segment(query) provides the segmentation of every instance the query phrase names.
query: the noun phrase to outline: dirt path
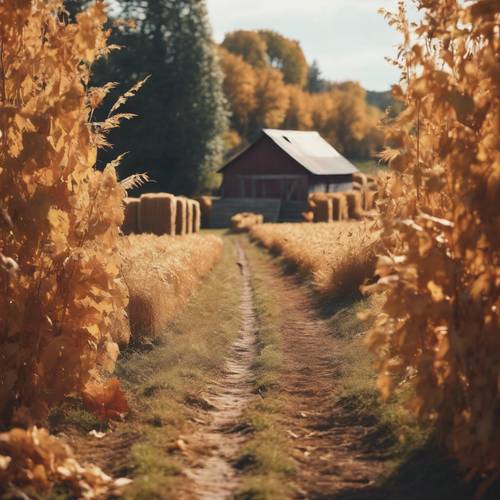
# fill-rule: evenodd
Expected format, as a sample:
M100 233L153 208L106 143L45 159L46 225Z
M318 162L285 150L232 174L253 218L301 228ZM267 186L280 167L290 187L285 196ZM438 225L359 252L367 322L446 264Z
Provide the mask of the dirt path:
M337 382L342 361L339 357L340 343L335 338L329 324L318 317L312 300L294 276L284 275L278 264L269 262L263 266L259 264L259 272L267 275L272 294L280 304L283 321L282 328L285 373L282 382L282 388L287 394L287 414L283 415L284 423L290 435L294 458L297 464L296 489L298 498L330 499L334 498L373 499L384 498L383 493L373 491L374 483L384 469L384 460L373 451L366 439L373 429L355 420L348 412L336 404Z
M243 411L253 396L253 386L254 378L251 367L256 355L256 341L257 327L248 262L242 247L237 242L238 262L242 275L242 286L240 312L241 318L241 327L237 338L226 361L223 377L208 388L203 398L207 406L205 418L209 424L200 426L196 433L188 438L190 442L201 455L193 465L184 472L192 480L194 487L191 493L194 498L210 500L228 498L232 496L240 484L240 480L232 464L236 458L245 436L235 428L241 418Z

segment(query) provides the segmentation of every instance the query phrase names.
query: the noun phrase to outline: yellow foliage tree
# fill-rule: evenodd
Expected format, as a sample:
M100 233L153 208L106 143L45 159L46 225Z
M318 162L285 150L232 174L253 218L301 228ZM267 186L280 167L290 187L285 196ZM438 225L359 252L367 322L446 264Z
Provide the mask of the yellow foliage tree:
M62 0L5 1L0 4L0 363L0 423L45 418L49 406L68 394L80 392L92 376L99 358L105 353L111 365L119 350L111 337L114 315L121 313L127 302L126 294L118 281L118 265L115 245L123 215L121 205L125 192L117 181L114 163L100 172L95 169L97 147L106 143L104 133L129 115L115 114L103 123L92 123L93 112L112 86L89 88L90 67L96 59L107 53L104 6L100 1L77 16L77 22L69 25L64 21Z
M257 104L256 111L254 114L255 128L267 127L272 128L279 127L285 119L289 104L288 90L283 80L283 76L281 72L275 69L270 68L256 69L257 82L256 93Z
M312 95L295 86L291 85L288 86L289 104L283 125L283 128L295 130L310 130L313 126Z
M484 480L479 496L500 474L500 411L500 156L498 150L498 125L500 90L498 71L500 5L496 1L476 0L471 2L420 0L421 20L413 30L407 21L403 1L397 14L386 13L387 19L403 33L404 42L399 49L399 59L393 62L402 70L402 83L393 88L393 94L406 104L406 109L387 127L387 140L393 146L384 153L394 172L387 182L384 202L384 243L389 252L379 260L377 273L381 278L375 288L385 297L385 303L368 340L379 361L379 385L386 398L397 382L414 388L413 409L436 426L438 436L471 476L480 475Z
M257 77L254 70L251 65L245 62L241 56L233 54L222 47L219 48L220 58L220 62L224 75L224 92L230 104L233 119L236 123L237 130L245 130L248 124L250 114L254 111L257 103L256 96Z

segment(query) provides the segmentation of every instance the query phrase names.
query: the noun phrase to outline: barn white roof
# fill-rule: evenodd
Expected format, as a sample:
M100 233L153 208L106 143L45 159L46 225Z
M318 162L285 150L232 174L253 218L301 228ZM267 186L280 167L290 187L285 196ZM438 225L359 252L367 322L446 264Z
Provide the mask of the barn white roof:
M358 172L357 168L345 158L316 131L302 131L267 129L263 129L264 134L274 141L278 146L310 172L316 175L344 175Z

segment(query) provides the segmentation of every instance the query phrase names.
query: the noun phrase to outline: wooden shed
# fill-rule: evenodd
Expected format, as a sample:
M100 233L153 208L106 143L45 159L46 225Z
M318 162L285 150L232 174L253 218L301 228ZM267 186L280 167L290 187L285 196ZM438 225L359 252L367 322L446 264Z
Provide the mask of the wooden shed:
M300 131L265 129L258 140L220 169L223 179L220 195L224 198L254 198L279 199L282 203L291 202L306 202L310 192L334 192L352 189L352 174L358 172L356 167L340 154L316 131Z

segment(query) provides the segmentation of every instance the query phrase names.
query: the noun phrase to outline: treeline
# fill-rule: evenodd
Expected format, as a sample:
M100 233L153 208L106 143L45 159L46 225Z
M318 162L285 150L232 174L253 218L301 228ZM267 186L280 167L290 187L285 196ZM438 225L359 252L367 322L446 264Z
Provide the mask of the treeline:
M386 104L380 99L381 106L373 106L369 104L366 91L356 82L333 83L322 78L320 70L316 62L309 66L299 43L270 30L250 31L242 30L227 34L219 50L224 77L224 92L229 102L231 114L231 131L228 137L228 147L235 151L255 139L262 127L305 130L316 129L340 151L351 158L369 158L382 147L383 138L378 126Z
M322 78L317 62L309 65L299 43L272 31L238 31L228 34L220 47L214 43L205 0L115 0L113 8L111 43L122 48L112 52L94 68L93 86L116 81L121 83L110 92L109 103L146 76L152 75L136 97L125 105L123 110L138 116L120 128L120 134L111 131L109 139L113 146L100 153L98 164L104 165L121 153L127 152L120 171L121 176L147 171L154 181L147 189L190 195L218 187L219 177L216 172L226 159L254 140L262 128L316 129L341 152L351 158L367 158L382 148L382 137L377 127L384 106L373 106L368 103L366 91L356 82L332 83ZM86 1L65 0L69 18L74 21ZM105 119L107 110L105 105L98 118Z

